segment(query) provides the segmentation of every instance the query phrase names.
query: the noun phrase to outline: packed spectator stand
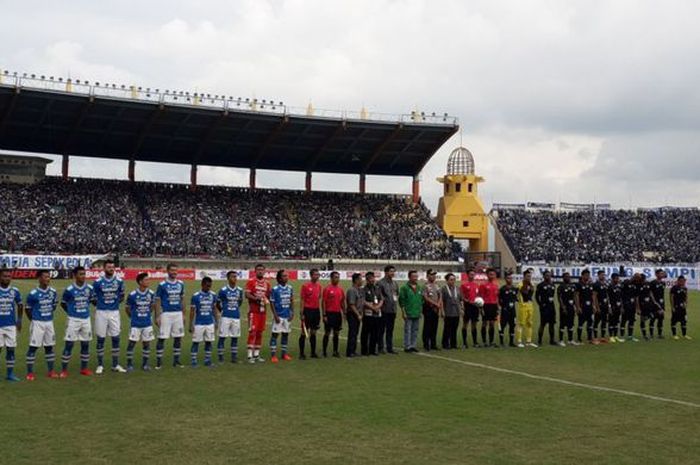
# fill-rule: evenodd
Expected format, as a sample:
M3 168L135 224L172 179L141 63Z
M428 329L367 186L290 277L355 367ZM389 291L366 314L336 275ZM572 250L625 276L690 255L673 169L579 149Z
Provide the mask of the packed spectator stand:
M260 257L279 258L369 258L401 260L455 260L456 249L432 218L424 204L414 204L408 196L275 190L201 186L194 191L185 185L72 178L65 182L61 178L48 177L37 184L27 185L0 183L0 196L3 200L3 213L0 217L0 249L18 252L114 253L146 256L159 255L189 256L196 255L244 258Z
M500 210L496 213L498 227L518 262L544 261L550 263L581 262L586 263L627 262L692 263L700 261L700 210L689 208L667 208L628 210L551 211L537 211L520 209Z

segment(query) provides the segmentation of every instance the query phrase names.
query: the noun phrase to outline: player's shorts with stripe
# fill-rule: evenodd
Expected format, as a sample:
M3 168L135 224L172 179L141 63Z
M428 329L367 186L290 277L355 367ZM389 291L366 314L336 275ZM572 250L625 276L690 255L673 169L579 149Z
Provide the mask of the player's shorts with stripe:
M288 318L279 318L279 322L274 321L272 325L272 333L291 333L291 324Z
M671 325L674 325L678 323L685 323L687 320L687 313L686 308L677 308L672 312L671 321Z
M483 311L483 317L485 321L495 321L498 317L498 305L496 304L484 304Z
M262 312L249 312L248 316L249 326L249 332L255 332L259 331L262 332L265 330L266 322L266 313Z
M326 318L324 324L324 328L326 332L334 330L338 332L342 330L342 324L343 318L341 312L326 312Z
M89 318L80 318L68 317L64 340L73 342L78 341L84 342L92 340L92 326Z
M8 347L11 348L15 348L17 345L17 340L16 333L17 335L16 326L6 326L4 327L0 327L0 348Z
M160 325L158 338L163 339L176 338L183 337L185 333L183 315L179 310L175 312L164 312L160 314Z
M121 331L121 320L119 311L113 310L98 310L95 313L95 333L98 338L115 337L119 336Z
M241 324L239 318L221 317L219 328L219 337L227 338L225 337L239 338L241 334Z
M304 320L304 326L309 330L318 330L320 327L320 323L321 315L319 309L314 309L304 308L303 312Z
M465 309L463 318L465 322L471 321L475 323L479 321L479 312L480 314L479 308L475 305L471 303L465 303Z
M195 325L192 335L192 342L211 342L215 340L215 324L210 324L208 325Z
M30 339L29 344L33 347L39 347L54 346L56 342L54 325L52 321L43 321L33 320L30 325Z
M152 326L145 327L131 327L129 333L129 340L135 342L149 342L154 340L155 336L154 331Z

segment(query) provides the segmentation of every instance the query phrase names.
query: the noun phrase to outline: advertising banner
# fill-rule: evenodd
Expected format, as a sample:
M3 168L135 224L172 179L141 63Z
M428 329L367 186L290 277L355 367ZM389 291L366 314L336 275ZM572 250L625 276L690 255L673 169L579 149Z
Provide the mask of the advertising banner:
M165 269L145 269L128 268L124 269L117 269L116 272L117 276L126 281L135 280L138 274L144 272L148 273L150 279L158 281L163 280L167 278L167 273ZM195 273L195 269L178 269L177 279L185 281L196 279ZM88 280L95 280L104 274L102 269L90 269L86 272Z
M0 267L5 267L15 269L71 269L77 266L83 266L89 269L95 261L107 258L105 255L35 255L13 254L0 254Z

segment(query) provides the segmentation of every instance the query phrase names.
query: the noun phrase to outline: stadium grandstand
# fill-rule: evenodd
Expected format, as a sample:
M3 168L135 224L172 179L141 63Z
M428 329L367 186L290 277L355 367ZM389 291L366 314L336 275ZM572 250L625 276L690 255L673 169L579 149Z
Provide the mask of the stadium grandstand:
M312 108L295 109L277 101L137 87L3 71L0 75L0 149L19 152L62 155L62 177L47 177L32 185L0 183L0 192L8 212L0 222L0 248L10 251L56 253L113 253L149 256L155 255L232 257L367 258L454 261L459 247L449 241L420 199L419 173L436 151L458 130L458 120L446 114L415 112L399 115L358 112L334 112ZM128 160L128 181L77 179L70 176L70 156ZM137 161L183 164L191 166L191 184L179 185L135 182ZM197 185L197 167L204 165L250 169L249 188L207 187ZM256 187L256 169L306 172L305 191L262 190ZM359 178L358 194L312 192L313 172L356 174ZM413 195L403 196L366 194L366 175L409 176Z
M553 204L537 204L548 205L548 209L536 209L521 207L495 208L492 213L496 226L516 260L521 263L543 262L550 263L603 263L642 262L665 263L694 263L700 261L700 252L697 246L700 241L700 210L693 208L666 207L646 209L620 210L580 205L578 211L554 210Z

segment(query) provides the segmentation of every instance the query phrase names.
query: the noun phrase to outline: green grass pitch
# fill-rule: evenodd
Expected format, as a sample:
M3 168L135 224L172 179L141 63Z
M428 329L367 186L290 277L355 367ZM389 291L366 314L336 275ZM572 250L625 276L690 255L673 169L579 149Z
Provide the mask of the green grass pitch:
M42 352L37 361L37 381L12 384L0 380L1 463L126 463L353 464L565 464L584 463L613 464L700 464L700 294L690 293L689 326L693 341L673 341L666 321L666 339L661 341L560 348L441 351L439 356L568 381L690 402L693 406L570 385L419 355L401 355L353 359L322 359L263 365L227 364L211 369L170 369L170 352L166 353L166 367L159 372L120 375L109 372L100 377L85 378L78 376L78 349L74 350L69 380L47 380ZM17 355L17 374L23 376L29 322L25 319ZM64 315L59 308L56 321L58 361L63 344ZM293 355L298 354L298 329L289 337ZM124 362L128 322L123 316L122 358ZM34 282L14 281L25 295ZM395 335L399 347L402 330L399 318ZM189 339L183 346L183 361L188 361ZM187 283L187 301L198 284ZM53 282L60 294L68 282ZM245 341L242 337L238 352L244 356Z

